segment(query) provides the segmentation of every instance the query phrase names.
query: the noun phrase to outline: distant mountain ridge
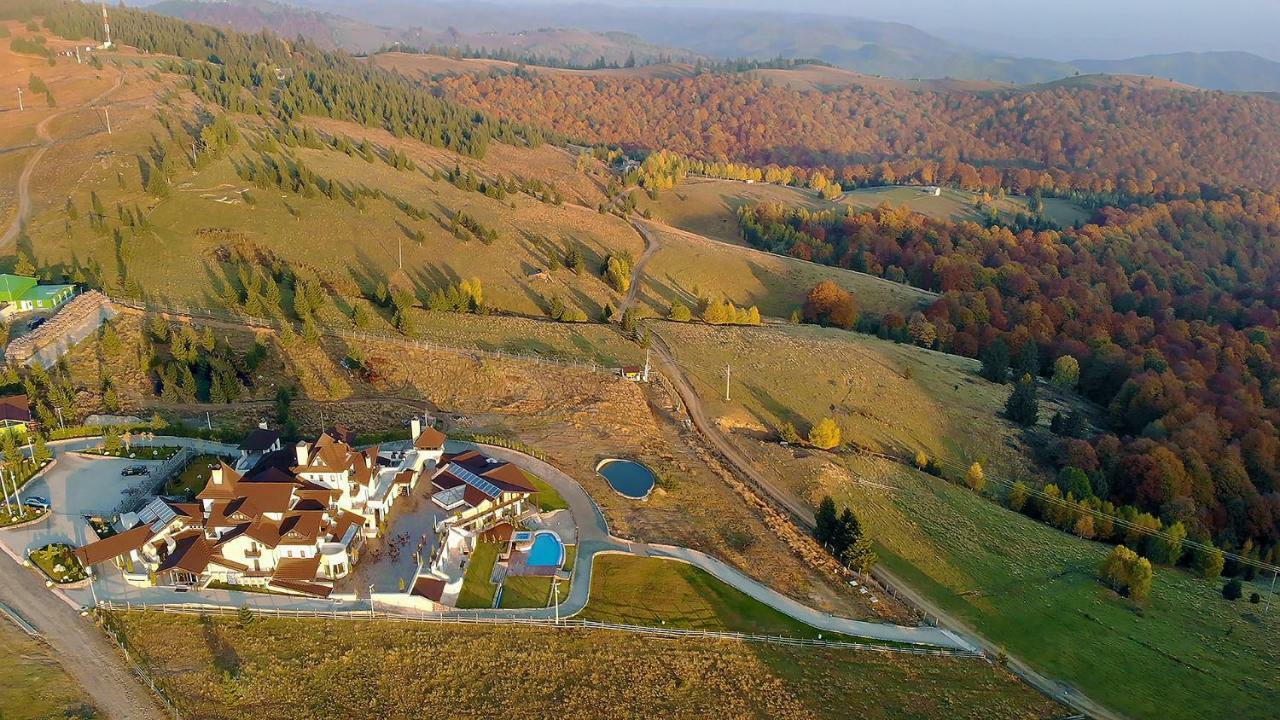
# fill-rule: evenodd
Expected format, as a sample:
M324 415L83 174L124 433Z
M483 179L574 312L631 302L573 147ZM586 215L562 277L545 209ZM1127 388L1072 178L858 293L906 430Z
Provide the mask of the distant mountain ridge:
M423 48L436 45L546 58L573 65L588 65L601 59L615 64L661 60L693 61L702 58L814 58L861 73L904 79L935 78L1027 84L1048 82L1080 74L1125 74L1150 76L1204 88L1232 91L1280 92L1280 64L1246 52L1175 53L1118 60L1055 61L1041 58L1011 57L946 41L907 24L834 16L677 8L631 8L584 4L513 5L478 2L411 2L407 0L293 0L293 6L266 0L164 0L150 8L175 17L242 30L269 29L287 38L300 34L327 46L362 52L398 42Z
M1070 63L1085 72L1096 73L1147 75L1171 79L1194 86L1233 91L1280 92L1280 63L1247 52L1224 51L1218 52L1195 53L1191 52L1143 56L1120 60L1077 60Z
M342 48L359 54L398 44L424 49L434 46L464 49L514 57L538 58L576 66L587 66L601 61L621 65L633 59L640 63L660 61L693 61L707 58L691 51L651 44L632 34L619 31L598 32L564 27L544 27L508 32L459 28L450 24L395 22L395 27L358 20L330 11L283 4L272 0L162 0L146 8L153 12L194 22L246 32L269 30L285 38L303 36L327 49Z

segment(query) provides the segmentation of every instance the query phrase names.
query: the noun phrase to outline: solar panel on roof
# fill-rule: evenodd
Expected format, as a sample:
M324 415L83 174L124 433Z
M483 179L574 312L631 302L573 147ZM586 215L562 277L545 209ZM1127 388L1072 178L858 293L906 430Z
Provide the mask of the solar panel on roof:
M465 468L455 463L449 463L448 472L491 497L497 497L501 494L501 490L496 485Z
M154 530L158 531L164 527L177 516L177 512L161 499L157 498L148 503L138 514L138 520L148 525Z

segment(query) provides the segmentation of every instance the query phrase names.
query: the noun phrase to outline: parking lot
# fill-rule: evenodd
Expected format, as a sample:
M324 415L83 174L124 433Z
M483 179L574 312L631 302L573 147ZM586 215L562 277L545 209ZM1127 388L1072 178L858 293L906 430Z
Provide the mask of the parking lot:
M111 516L130 490L147 481L149 476L121 477L121 470L132 465L144 465L150 468L158 467L161 462L130 459L93 458L72 453L60 453L55 465L25 487L21 493L23 499L36 496L48 499L52 505L52 512L46 520L21 528L7 530L0 534L0 541L17 555L24 556L27 550L41 547L52 542L62 542L78 546L97 539L83 516L90 515Z

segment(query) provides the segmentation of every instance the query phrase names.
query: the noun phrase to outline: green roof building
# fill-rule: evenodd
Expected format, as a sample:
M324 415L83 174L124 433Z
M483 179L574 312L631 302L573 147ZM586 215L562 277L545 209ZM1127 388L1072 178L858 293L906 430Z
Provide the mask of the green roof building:
M9 274L0 274L0 302L12 304L18 312L37 310L49 310L57 308L74 294L74 285L40 285L35 278Z

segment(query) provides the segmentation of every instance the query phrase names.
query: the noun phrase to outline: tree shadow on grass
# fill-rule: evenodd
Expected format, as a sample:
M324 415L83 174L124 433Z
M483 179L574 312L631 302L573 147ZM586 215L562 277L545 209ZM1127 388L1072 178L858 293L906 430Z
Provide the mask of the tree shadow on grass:
M215 670L222 674L235 678L239 675L241 667L240 657L232 645L223 638L217 626L209 616L203 615L199 618L204 640L210 652Z

